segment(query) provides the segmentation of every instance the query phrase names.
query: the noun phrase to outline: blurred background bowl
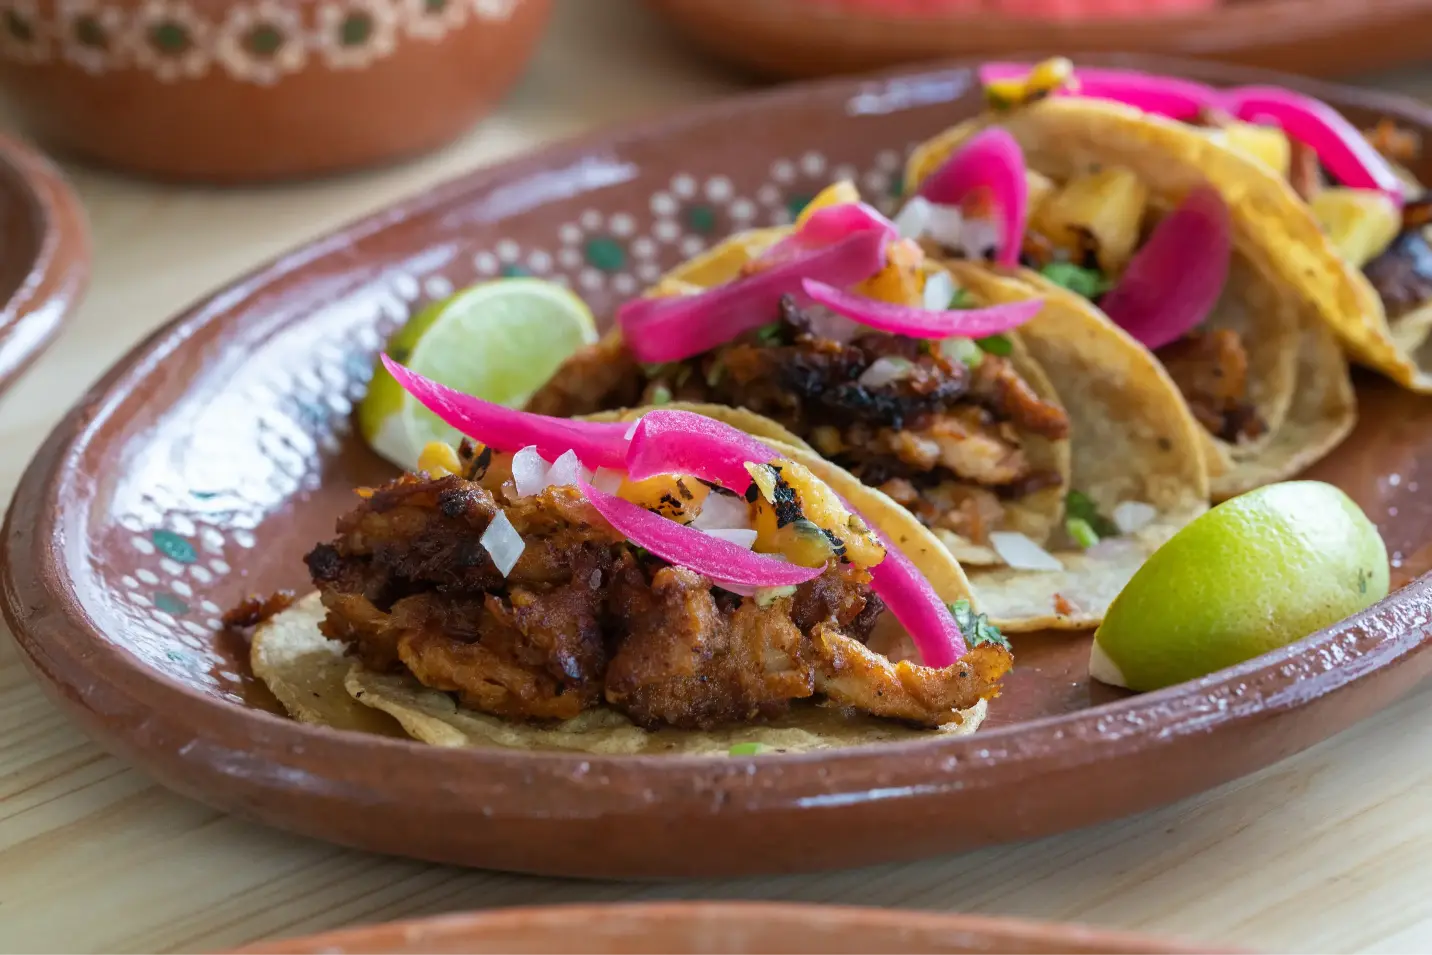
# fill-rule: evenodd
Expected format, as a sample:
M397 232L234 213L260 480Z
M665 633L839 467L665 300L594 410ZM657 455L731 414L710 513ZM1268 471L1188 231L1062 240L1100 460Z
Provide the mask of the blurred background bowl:
M692 42L714 56L767 77L792 78L856 72L949 56L1002 56L1014 52L1073 55L1107 51L1192 56L1323 77L1378 70L1429 58L1432 48L1432 0L646 0Z
M527 64L549 18L552 0L7 0L0 4L0 86L29 129L49 148L125 170L168 179L230 183L304 177L390 161L436 148L462 133L506 92Z

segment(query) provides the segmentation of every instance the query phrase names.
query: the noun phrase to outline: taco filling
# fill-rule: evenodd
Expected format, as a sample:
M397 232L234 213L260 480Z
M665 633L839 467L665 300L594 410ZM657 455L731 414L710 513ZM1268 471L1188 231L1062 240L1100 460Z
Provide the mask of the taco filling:
M783 293L766 314L767 322L700 351L671 361L645 363L616 340L605 341L575 356L527 405L533 411L560 417L673 401L741 408L774 421L828 459L908 508L927 526L949 531L977 544L988 544L990 533L1007 528L1007 507L1039 491L1062 486L1063 474L1027 451L1031 435L1054 442L1067 438L1070 420L1057 402L1036 392L1009 356L1013 346L1008 335L938 338L889 333L860 324L804 296ZM957 295L951 282L928 277L920 250L911 243L894 243L886 270L902 269L908 284L886 283L888 297L939 296L942 310Z
M970 628L981 644L968 649L951 607L940 601L919 571L812 471L725 425L682 411L654 411L633 425L557 421L500 409L389 366L431 409L494 443L430 446L417 472L359 493L359 506L339 519L335 538L314 548L305 559L323 605L322 635L343 645L366 673L395 675L430 691L453 695L462 709L516 723L570 723L599 710L615 712L644 730L711 730L780 719L796 704L810 701L920 727L958 725L997 690L1012 661L1005 643L985 625ZM892 622L904 625L925 665L886 656ZM531 423L530 445L504 450ZM688 458L705 463L683 472Z

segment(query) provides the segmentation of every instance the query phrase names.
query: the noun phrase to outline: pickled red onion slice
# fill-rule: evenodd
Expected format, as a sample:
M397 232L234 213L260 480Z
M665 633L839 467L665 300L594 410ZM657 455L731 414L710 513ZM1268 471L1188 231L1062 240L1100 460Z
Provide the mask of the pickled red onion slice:
M1355 126L1333 108L1314 98L1282 87L1248 86L1223 90L1185 79L1117 69L1075 68L1076 87L1057 90L1055 95L1108 99L1154 114L1185 122L1194 121L1205 108L1221 111L1245 123L1273 121L1286 135L1313 150L1332 177L1345 187L1381 190L1400 202L1404 199L1404 185L1384 158L1368 143ZM982 83L1026 75L1028 64L987 63L978 70Z
M881 230L870 229L856 232L828 246L800 252L759 271L694 295L634 299L621 306L617 318L627 347L640 363L661 363L681 360L703 353L777 319L781 297L799 292L801 279L812 277L841 287L860 283L884 267L888 234Z
M813 301L864 326L888 333L923 339L943 339L951 337L979 338L1006 332L1032 319L1043 306L1042 300L1034 299L1007 303L979 309L961 310L930 309L895 304L844 291L811 279L806 279L802 284L805 293Z
M1028 187L1022 150L1011 134L999 127L990 127L976 134L948 158L919 185L918 195L937 205L956 206L976 189L987 189L999 215L1000 236L995 261L1010 268L1017 265L1023 238L1028 202Z
M765 265L789 259L793 255L828 246L856 233L871 231L880 233L893 240L898 237L898 230L894 223L868 204L862 203L842 203L817 210L793 232L764 252L757 260Z
M1151 350L1180 339L1205 319L1221 295L1227 276L1231 252L1231 229L1229 211L1217 190L1207 185L1191 192L1174 212L1160 222L1142 248L1134 255L1116 286L1099 303L1109 318Z
M777 453L739 429L699 414L676 410L658 410L647 413L640 419L631 437L626 459L629 478L636 482L660 474L670 473L694 476L740 494L750 486L751 478L744 466L747 462L766 463L778 457Z
M819 577L824 571L824 567L805 567L771 556L755 553L735 543L683 525L621 498L600 491L582 479L577 486L588 501L615 529L633 543L672 564L692 570L709 578L719 587L728 584L759 588L797 585Z
M554 461L567 451L574 451L582 464L589 468L625 468L627 424L586 422L538 415L509 408L458 392L406 369L384 353L381 361L402 387L445 423L471 438L498 451L515 451L534 445L543 458Z

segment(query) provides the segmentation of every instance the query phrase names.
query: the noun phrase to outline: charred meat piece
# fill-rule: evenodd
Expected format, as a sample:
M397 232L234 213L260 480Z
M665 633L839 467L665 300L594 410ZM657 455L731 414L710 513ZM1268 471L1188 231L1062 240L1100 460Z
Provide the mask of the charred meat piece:
M529 401L527 410L536 413L566 417L639 405L644 386L644 379L640 367L618 339L604 338L597 343L581 350L564 364L560 372L552 377Z
M1413 311L1432 300L1432 250L1421 230L1403 231L1384 252L1365 266L1364 273L1384 302L1389 319L1396 319Z
M846 705L933 726L955 719L948 706L994 693L1001 670L971 697L966 686L969 667L941 672L902 664L900 671L882 671L875 654L858 652L884 607L869 588L870 574L852 564L836 564L789 595L747 599L714 587L708 579L638 551L621 538L570 488L552 488L512 502L456 475L433 480L408 476L370 493L354 511L339 519L336 540L315 547L306 558L328 614L321 627L372 670L410 674L425 686L454 694L470 709L513 720L566 720L605 702L643 726L697 729L769 719L785 712L792 702L823 693ZM525 549L506 578L496 571L479 540L500 509L523 538ZM900 697L888 699L892 677L904 682Z
M1194 331L1177 341L1158 350L1157 354L1199 423L1212 434L1231 442L1252 440L1267 430L1248 398L1248 358L1239 335L1232 330L1219 329L1210 331Z

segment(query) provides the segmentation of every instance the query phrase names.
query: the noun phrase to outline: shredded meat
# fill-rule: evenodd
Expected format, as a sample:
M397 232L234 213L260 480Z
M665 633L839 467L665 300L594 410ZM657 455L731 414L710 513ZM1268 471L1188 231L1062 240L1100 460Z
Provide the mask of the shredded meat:
M1316 152L1301 142L1290 138L1289 142L1290 152L1289 182L1293 189L1304 201L1310 201L1323 189L1323 178L1321 165Z
M1231 442L1250 440L1262 434L1267 429L1247 397L1248 375L1248 359L1239 335L1232 330L1221 329L1210 331L1194 331L1177 341L1158 350L1158 355L1199 423L1212 434Z
M222 616L223 627L233 629L246 629L255 627L286 609L295 601L295 593L290 590L281 590L265 597L250 595Z
M943 671L889 662L862 648L884 606L869 588L870 574L850 564L838 564L789 595L763 602L714 588L708 579L633 549L570 488L552 488L518 501L453 475L436 480L407 476L374 491L339 521L336 540L313 548L306 559L328 613L321 628L373 670L408 673L428 687L457 694L462 704L477 711L518 720L563 720L605 702L644 727L705 728L777 717L794 702L819 695L871 713L933 726L959 719L957 712L996 692L999 672L969 658ZM524 539L525 550L505 578L494 565L479 539L500 510Z
M529 410L565 416L589 413L652 398L657 389L681 401L710 402L745 408L775 420L871 485L903 478L919 499L930 488L953 482L998 489L996 500L1017 498L1021 490L1057 484L1059 475L1033 468L1021 446L1021 433L1058 440L1068 436L1069 417L1056 403L1040 398L1006 358L988 354L972 369L916 339L870 332L844 343L819 334L817 321L787 297L781 304L779 321L690 360L640 372L628 358L607 352L605 367L591 350L566 365L529 405ZM905 364L897 378L874 384L861 383L865 372L882 359ZM1002 516L995 515L989 524L998 527Z
M1383 253L1366 265L1364 273L1384 302L1389 319L1396 319L1413 311L1432 300L1432 250L1420 229L1402 232Z

